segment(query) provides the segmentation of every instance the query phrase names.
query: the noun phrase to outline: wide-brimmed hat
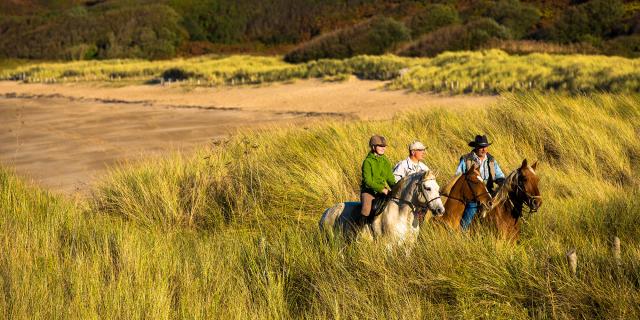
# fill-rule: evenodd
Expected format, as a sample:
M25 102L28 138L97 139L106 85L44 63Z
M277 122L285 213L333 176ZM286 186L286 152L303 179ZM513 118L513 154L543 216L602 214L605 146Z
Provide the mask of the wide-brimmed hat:
M424 150L426 149L424 145L419 141L414 141L410 144L409 145L409 149L410 151L415 150Z
M384 136L376 135L374 135L370 138L369 143L370 147L377 146L387 146L386 140Z
M476 135L474 141L469 142L468 145L471 147L475 148L479 148L486 147L492 144L493 143L489 143L487 138L486 135Z

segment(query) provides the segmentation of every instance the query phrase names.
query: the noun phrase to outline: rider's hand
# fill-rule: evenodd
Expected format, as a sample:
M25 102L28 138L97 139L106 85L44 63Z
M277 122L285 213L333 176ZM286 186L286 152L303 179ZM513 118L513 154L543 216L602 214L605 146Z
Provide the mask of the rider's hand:
M386 188L384 188L381 192L386 195L388 194L389 190Z

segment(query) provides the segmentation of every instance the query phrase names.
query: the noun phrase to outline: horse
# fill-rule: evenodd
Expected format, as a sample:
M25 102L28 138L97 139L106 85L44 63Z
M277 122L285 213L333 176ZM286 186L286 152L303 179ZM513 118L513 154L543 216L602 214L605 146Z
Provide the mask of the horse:
M339 203L325 210L319 222L319 226L322 231L331 232L335 230L340 230L348 240L363 234L369 238L385 238L391 241L390 244L415 243L420 227L418 216L422 211L430 210L437 215L442 215L445 211L439 192L440 188L436 181L435 175L431 171L412 173L400 180L392 189L388 197L388 201L378 216L370 216L365 223L358 223L360 219L361 202L347 202Z
M533 165L529 166L525 158L520 167L512 172L505 178L505 182L498 188L492 208L485 214L479 223L485 225L489 225L497 234L499 238L515 241L519 238L520 228L520 217L522 217L523 206L527 206L531 212L536 212L540 207L542 203L542 198L539 191L538 186L539 179L536 173L537 160Z
M479 167L474 163L465 173L455 178L449 185L449 187L445 188L448 192L442 194L447 198L444 204L445 210L444 215L434 218L435 221L441 223L455 231L460 231L461 228L460 223L467 203L472 202L478 202L482 205L484 210L490 209L492 198L484 183L479 171Z

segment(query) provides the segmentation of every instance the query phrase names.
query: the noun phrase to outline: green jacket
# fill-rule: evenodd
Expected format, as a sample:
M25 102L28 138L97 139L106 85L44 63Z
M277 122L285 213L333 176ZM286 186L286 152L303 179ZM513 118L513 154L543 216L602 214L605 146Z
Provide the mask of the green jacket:
M374 152L370 152L362 163L362 178L361 191L375 194L381 192L387 185L391 187L396 184L391 163L385 155L376 156Z

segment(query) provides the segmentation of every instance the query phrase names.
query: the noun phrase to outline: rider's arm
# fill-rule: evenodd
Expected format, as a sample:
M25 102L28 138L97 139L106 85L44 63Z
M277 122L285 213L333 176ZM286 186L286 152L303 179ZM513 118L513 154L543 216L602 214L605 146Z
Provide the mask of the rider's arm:
M385 179L387 184L389 187L393 187L396 183L396 178L393 173L391 164L388 159L387 161L386 159L386 165L388 169L386 171L387 175Z
M455 175L457 176L465 173L467 169L466 166L464 159L460 159L460 161L458 167L457 167Z
M406 174L406 167L402 164L404 164L404 161L401 161L397 163L393 171L393 174L395 178L396 183L397 182L403 178Z
M496 180L500 179L504 180L505 178L505 176L499 165L497 161L494 160L494 164L495 170Z
M363 181L365 186L371 189L377 193L381 192L384 188L384 184L378 183L375 182L373 178L373 170L371 162L370 162L366 160L363 162L362 171L362 175Z

